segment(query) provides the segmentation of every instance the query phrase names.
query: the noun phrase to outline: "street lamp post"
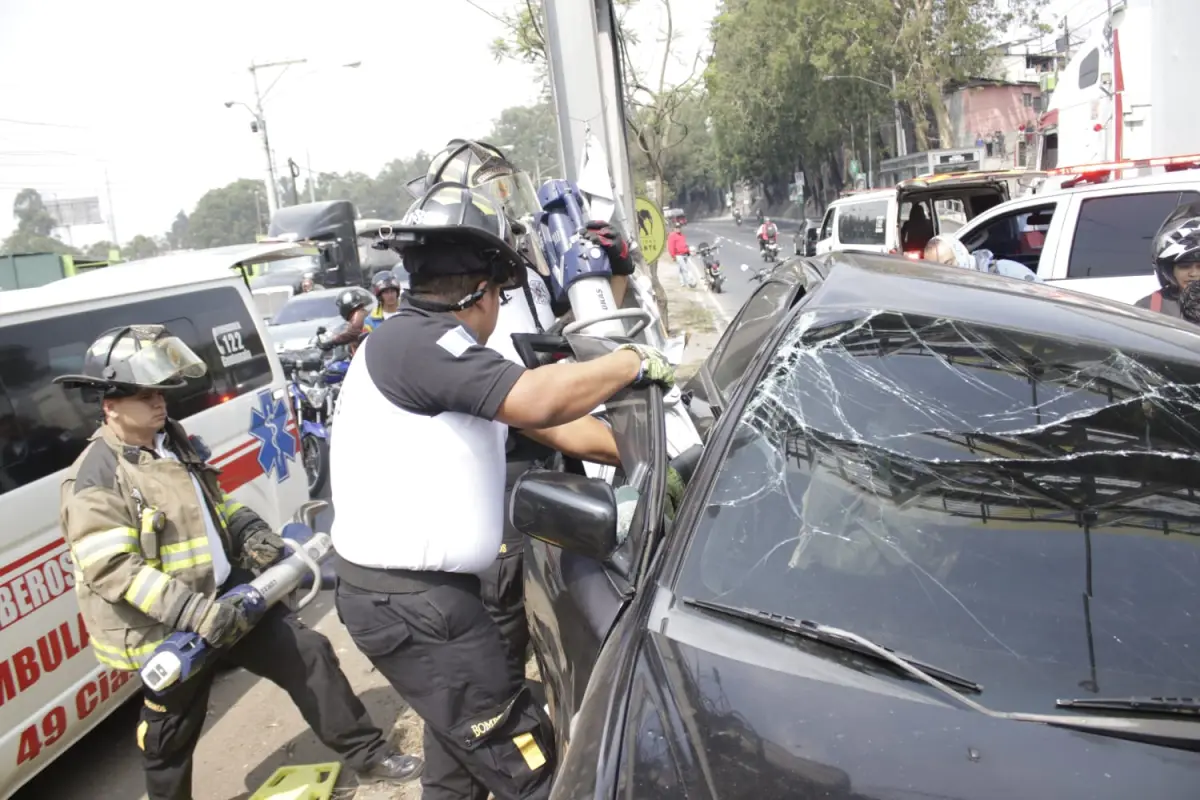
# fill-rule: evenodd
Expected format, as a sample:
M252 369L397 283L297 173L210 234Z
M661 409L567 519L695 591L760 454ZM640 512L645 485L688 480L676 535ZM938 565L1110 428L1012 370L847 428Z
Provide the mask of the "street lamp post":
M821 81L828 81L836 79L859 80L879 87L889 91L892 98L895 129L897 156L907 155L907 147L906 138L903 127L900 105L897 94L896 77L895 71L891 70L891 86L875 80L855 75L828 75L822 77Z
M275 168L262 104L270 91L284 74L289 66L307 63L307 59L293 59L289 60L259 64L253 63L248 67L252 77L255 99L253 109L243 103L232 101L225 102L226 109L236 105L242 105L250 111L255 120L257 131L260 135L266 157L267 175L267 198L269 215L273 218L279 206L278 189ZM265 90L260 91L257 71L276 67L284 68ZM341 65L346 68L357 68L362 64L361 60Z

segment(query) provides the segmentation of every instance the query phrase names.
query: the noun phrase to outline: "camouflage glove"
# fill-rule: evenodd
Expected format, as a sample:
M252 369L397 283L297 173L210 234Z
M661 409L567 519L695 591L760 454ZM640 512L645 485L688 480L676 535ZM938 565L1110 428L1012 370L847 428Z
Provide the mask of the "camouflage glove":
M189 602L181 619L180 629L196 633L209 645L218 648L227 647L252 627L242 608L242 597L237 597L226 601L209 599L197 593Z
M637 388L645 387L653 383L659 384L665 391L671 389L674 385L674 369L661 352L654 348L646 345L627 343L619 346L614 352L629 350L635 352L641 358L641 365L638 373L631 385Z
M686 489L686 485L681 474L673 467L668 467L666 488L667 494L667 507L666 512L669 518L673 520L677 515L684 493Z
M276 563L283 555L286 545L280 536L264 525L253 530L246 535L242 545L243 553L256 569L264 569Z

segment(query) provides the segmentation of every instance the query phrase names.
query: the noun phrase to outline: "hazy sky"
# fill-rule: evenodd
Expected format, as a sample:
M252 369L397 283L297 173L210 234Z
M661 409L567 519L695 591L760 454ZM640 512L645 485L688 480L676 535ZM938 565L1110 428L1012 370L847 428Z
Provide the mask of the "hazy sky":
M105 171L110 181L118 238L164 232L179 209L190 211L204 191L243 177L265 176L260 140L249 130L250 112L238 106L226 110L224 101L253 102L249 63L307 57L311 63L290 68L269 94L263 107L280 169L290 156L303 165L307 150L314 170L377 172L388 160L438 148L453 136L485 135L502 108L535 102L539 89L531 68L513 63L496 64L487 48L502 26L463 0L210 0L199 5L129 0L0 0L0 237L14 227L10 210L16 193L27 185L57 197L99 196L106 212ZM705 40L716 0L674 0L691 50ZM106 225L72 230L75 245L109 237ZM648 41L637 58L648 60L658 16L647 0ZM509 7L512 0L478 0L477 5L497 12ZM264 70L259 76L264 90L275 76ZM336 66L361 60L356 70Z
M117 233L122 242L137 233L162 234L180 208L190 212L203 192L243 177L262 178L266 172L259 138L249 131L250 115L243 107L224 108L224 101L253 102L249 63L306 57L310 64L291 67L268 94L264 108L279 169L290 156L303 165L308 152L313 170L377 172L388 160L438 148L453 136L484 135L502 108L534 102L539 89L530 66L494 62L487 45L503 31L499 24L463 0L211 0L197 5L135 0L0 0L0 237L12 230L12 200L20 189L31 185L49 197L99 196L107 217L105 173L110 181ZM669 71L678 77L688 73L697 50L704 47L717 0L673 0L676 32L682 35ZM643 41L633 55L642 69L653 68L661 57L662 14L657 0L642 0L633 20ZM1104 7L1104 0L1052 0L1052 10L1085 19ZM108 238L107 225L72 230L75 245ZM499 13L516 0L477 0L475 4ZM259 76L264 90L278 73L264 70ZM361 60L357 70L337 65Z

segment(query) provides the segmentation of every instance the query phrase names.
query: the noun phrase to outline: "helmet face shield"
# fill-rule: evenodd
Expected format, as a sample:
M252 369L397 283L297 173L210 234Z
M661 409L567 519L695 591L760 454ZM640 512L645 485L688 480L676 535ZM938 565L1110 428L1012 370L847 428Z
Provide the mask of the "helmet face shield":
M144 387L148 387L175 382L182 378L201 378L207 373L207 366L188 346L175 336L167 336L148 341L138 339L134 328L134 334L119 336L111 345L110 363L120 360L127 366L127 372L120 376L122 381ZM95 347L106 346L103 339L96 343Z

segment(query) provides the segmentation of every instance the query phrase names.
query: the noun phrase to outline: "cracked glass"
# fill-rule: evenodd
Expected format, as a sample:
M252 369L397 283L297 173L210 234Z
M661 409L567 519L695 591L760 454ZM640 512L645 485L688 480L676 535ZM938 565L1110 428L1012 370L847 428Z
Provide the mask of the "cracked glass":
M1098 344L899 313L828 309L798 315L747 402L687 551L677 590L681 595L769 611L847 629L984 684L987 705L1011 710L1048 711L1063 697L1200 696L1200 613L1192 609L1200 586L1200 456L1200 360L1164 359Z

